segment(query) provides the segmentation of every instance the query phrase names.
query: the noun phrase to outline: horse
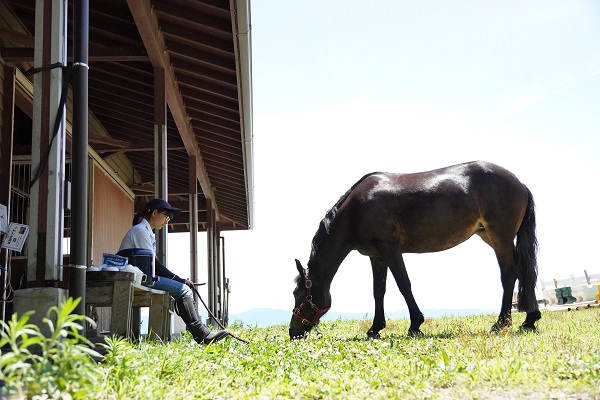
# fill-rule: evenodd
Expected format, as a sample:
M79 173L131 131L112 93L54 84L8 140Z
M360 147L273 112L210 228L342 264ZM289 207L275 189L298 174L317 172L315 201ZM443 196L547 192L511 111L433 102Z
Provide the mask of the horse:
M373 294L375 302L375 312L371 328L367 332L368 338L379 338L381 330L385 328L384 300L388 268L408 306L410 318L409 336L423 335L420 329L424 317L415 300L403 258L403 253L426 253L447 250L477 235L494 250L500 269L503 292L500 313L491 330L496 333L511 325L512 294L518 278L518 310L527 312L521 329L535 331L535 324L541 317L535 294L535 285L537 278L537 249L535 205L531 192L514 174L502 167L486 161L474 161L424 172L412 173L396 173L374 172L365 175L350 188L325 215L312 241L310 256L306 270L296 258L297 276L293 293L295 305L289 327L290 339L302 338L314 327L318 325L320 319L331 307L330 285L339 267L350 251L355 250L370 258L373 277Z

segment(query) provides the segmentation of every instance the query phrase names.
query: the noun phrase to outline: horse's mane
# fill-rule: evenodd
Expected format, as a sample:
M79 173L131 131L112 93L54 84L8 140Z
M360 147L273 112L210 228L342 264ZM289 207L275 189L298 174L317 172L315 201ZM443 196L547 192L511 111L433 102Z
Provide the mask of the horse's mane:
M368 177L380 172L372 172L365 175L361 178L344 194L338 200L326 213L325 217L321 221L318 229L313 238L311 245L311 251L309 260L312 260L314 255L327 236L329 236L335 227L335 220L338 210L358 184L359 184Z

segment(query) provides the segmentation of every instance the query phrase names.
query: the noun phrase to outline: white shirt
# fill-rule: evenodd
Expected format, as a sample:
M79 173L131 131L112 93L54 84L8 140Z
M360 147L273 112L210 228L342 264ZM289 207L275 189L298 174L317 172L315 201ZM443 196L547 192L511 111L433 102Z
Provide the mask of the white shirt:
M119 250L130 249L134 248L151 250L153 254L153 260L156 256L156 241L154 233L147 220L144 218L141 222L131 228L126 234L123 239Z

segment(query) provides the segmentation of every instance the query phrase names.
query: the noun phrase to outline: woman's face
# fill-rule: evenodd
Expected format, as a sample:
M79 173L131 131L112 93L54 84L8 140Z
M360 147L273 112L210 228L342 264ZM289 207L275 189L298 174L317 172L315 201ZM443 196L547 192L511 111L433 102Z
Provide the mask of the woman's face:
M149 221L150 226L154 229L160 229L164 227L168 222L170 219L167 212L166 211L154 210L151 215Z

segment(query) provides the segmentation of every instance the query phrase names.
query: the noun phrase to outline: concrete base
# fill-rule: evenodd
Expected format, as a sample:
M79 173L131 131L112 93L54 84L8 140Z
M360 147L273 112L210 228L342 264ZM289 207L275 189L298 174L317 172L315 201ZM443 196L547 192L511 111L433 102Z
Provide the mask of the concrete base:
M50 335L48 324L41 322L47 315L49 309L54 306L58 306L66 301L68 294L68 290L59 288L32 288L28 289L21 289L14 292L13 312L18 314L19 317L29 311L36 311L30 317L29 322L38 326L43 334L47 337Z

